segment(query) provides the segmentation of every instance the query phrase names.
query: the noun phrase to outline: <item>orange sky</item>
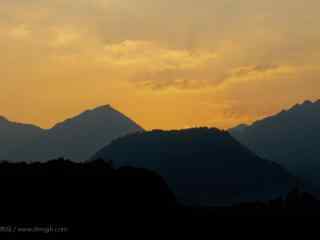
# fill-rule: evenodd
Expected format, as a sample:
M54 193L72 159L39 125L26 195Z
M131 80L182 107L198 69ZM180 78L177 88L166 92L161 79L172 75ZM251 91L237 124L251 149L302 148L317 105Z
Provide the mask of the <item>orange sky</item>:
M34 123L47 128L59 121L100 105L110 104L130 117L147 129L158 128L170 129L205 125L226 128L272 114L306 99L315 100L320 98L320 56L318 23L320 19L318 12L320 1L277 0L262 1L250 0L237 1L229 0L200 0L195 4L195 0L67 0L2 0L0 11L0 114L17 121Z

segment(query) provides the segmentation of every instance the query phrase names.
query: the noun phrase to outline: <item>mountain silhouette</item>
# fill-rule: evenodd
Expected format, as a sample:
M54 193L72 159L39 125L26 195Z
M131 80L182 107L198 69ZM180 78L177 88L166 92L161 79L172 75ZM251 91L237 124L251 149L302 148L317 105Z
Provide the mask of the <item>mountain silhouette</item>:
M133 134L116 140L95 154L91 159L107 159L112 160L115 167L129 166L149 169L158 172L167 182L181 203L189 205L204 205L230 204L238 202L274 198L286 193L293 187L295 180L290 174L279 165L258 157L231 137L229 133L217 129L197 128L177 131L164 131L158 130Z
M32 138L32 140L27 143L20 144L14 143L15 148L1 158L5 160L31 161L38 161L54 159L60 157L64 157L81 161L89 159L96 151L113 140L124 135L138 131L143 131L143 129L130 119L111 107L109 104L95 109L86 111L75 117L64 121L55 125L53 128L41 132L41 135L37 138Z
M45 130L33 125L28 124L24 124L12 122L3 117L0 116L0 159L4 159L8 156L10 152L16 151L17 146L21 146L25 145L34 140L40 137L44 134Z
M70 224L80 223L87 227L94 222L103 225L109 217L113 222L119 215L128 217L132 214L148 214L156 216L167 210L177 207L175 197L163 179L156 173L148 170L125 167L115 170L109 162L101 161L96 161L77 163L62 159L50 161L49 162L15 163L0 162L0 179L2 183L1 190L0 206L1 212L0 221L4 222L43 223L65 223L68 228ZM122 217L121 221L127 220Z
M230 133L239 141L260 156L278 162L284 166L294 174L302 178L307 182L320 186L320 125L320 101L313 102L309 101L305 101L304 103L296 105L290 109L275 115L256 122L249 126L241 126L230 130Z

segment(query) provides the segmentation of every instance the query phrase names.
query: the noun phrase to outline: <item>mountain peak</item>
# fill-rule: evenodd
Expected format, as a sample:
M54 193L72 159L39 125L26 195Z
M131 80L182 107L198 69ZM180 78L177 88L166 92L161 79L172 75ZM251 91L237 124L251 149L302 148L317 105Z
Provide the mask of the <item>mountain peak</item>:
M113 109L111 105L109 104L105 105L99 106L93 109L93 111L96 110L102 110Z
M102 105L91 109L89 109L83 113L98 113L113 112L119 112L114 108L111 106L113 105L107 104L106 105Z

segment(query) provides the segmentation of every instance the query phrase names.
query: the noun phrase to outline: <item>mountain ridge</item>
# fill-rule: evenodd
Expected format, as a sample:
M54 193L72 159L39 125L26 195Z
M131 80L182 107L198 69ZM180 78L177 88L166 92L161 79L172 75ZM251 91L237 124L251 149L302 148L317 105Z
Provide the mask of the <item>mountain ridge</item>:
M4 154L0 154L1 159L14 161L15 160L21 161L38 160L48 160L63 156L78 161L86 160L98 149L115 138L137 131L143 131L143 128L135 122L120 112L116 110L110 105L105 105L87 110L73 117L67 119L54 125L52 128L46 129L41 129L41 135L33 137L26 143L22 144L16 144L15 148L11 149ZM7 121L9 125L13 126L15 123ZM29 126L21 124L21 128Z
M31 127L43 130L47 130L43 128L42 128L39 126L35 124L29 123L25 123L21 122L13 121L3 116L0 116L0 123L14 126L22 126Z
M287 109L284 109L270 116L265 117L261 119L257 120L250 124L244 123L239 124L229 129L228 131L236 129L239 127L244 127L242 126L251 127L254 125L258 124L263 121L272 119L277 116L289 113L293 111L296 111L301 109L307 106L319 106L320 108L320 99L318 100L313 101L309 100L305 100L304 102L300 103L298 103Z
M320 178L318 173L320 170L320 145L319 141L320 135L320 99L314 102L307 100L300 104L297 104L287 110L284 110L272 116L260 120L239 131L238 127L229 130L232 136L236 138L240 142L251 150L255 152L261 157L280 163L297 176L302 177L305 181L313 183L320 186Z
M259 158L256 154L244 147L226 131L213 128L195 128L191 129L173 130L168 131L156 130L132 134L115 140L96 153L91 159L94 160L98 159L111 160L115 167L127 166L140 168L144 168L158 172L167 182L176 195L179 201L188 205L205 205L226 204L250 200L254 200L277 197L291 190L294 178L283 168L279 164Z

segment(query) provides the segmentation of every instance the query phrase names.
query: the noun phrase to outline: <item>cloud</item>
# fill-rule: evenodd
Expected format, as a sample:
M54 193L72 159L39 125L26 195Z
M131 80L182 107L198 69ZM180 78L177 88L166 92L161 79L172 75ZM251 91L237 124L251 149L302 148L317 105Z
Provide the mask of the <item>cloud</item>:
M279 69L279 66L273 65L257 65L253 66L249 66L241 67L234 69L232 75L237 76L235 77L240 77L247 76L253 74L260 73L264 73L272 71Z
M187 88L191 88L199 85L201 81L208 81L208 79L201 79L201 76L210 65L211 62L216 61L218 57L216 53L207 51L195 50L197 51L192 51L185 49L174 49L162 46L154 42L126 40L120 43L105 46L102 59L106 65L115 67L120 71L126 70L130 75L129 80L140 86L149 87L153 89L164 89L168 87Z

